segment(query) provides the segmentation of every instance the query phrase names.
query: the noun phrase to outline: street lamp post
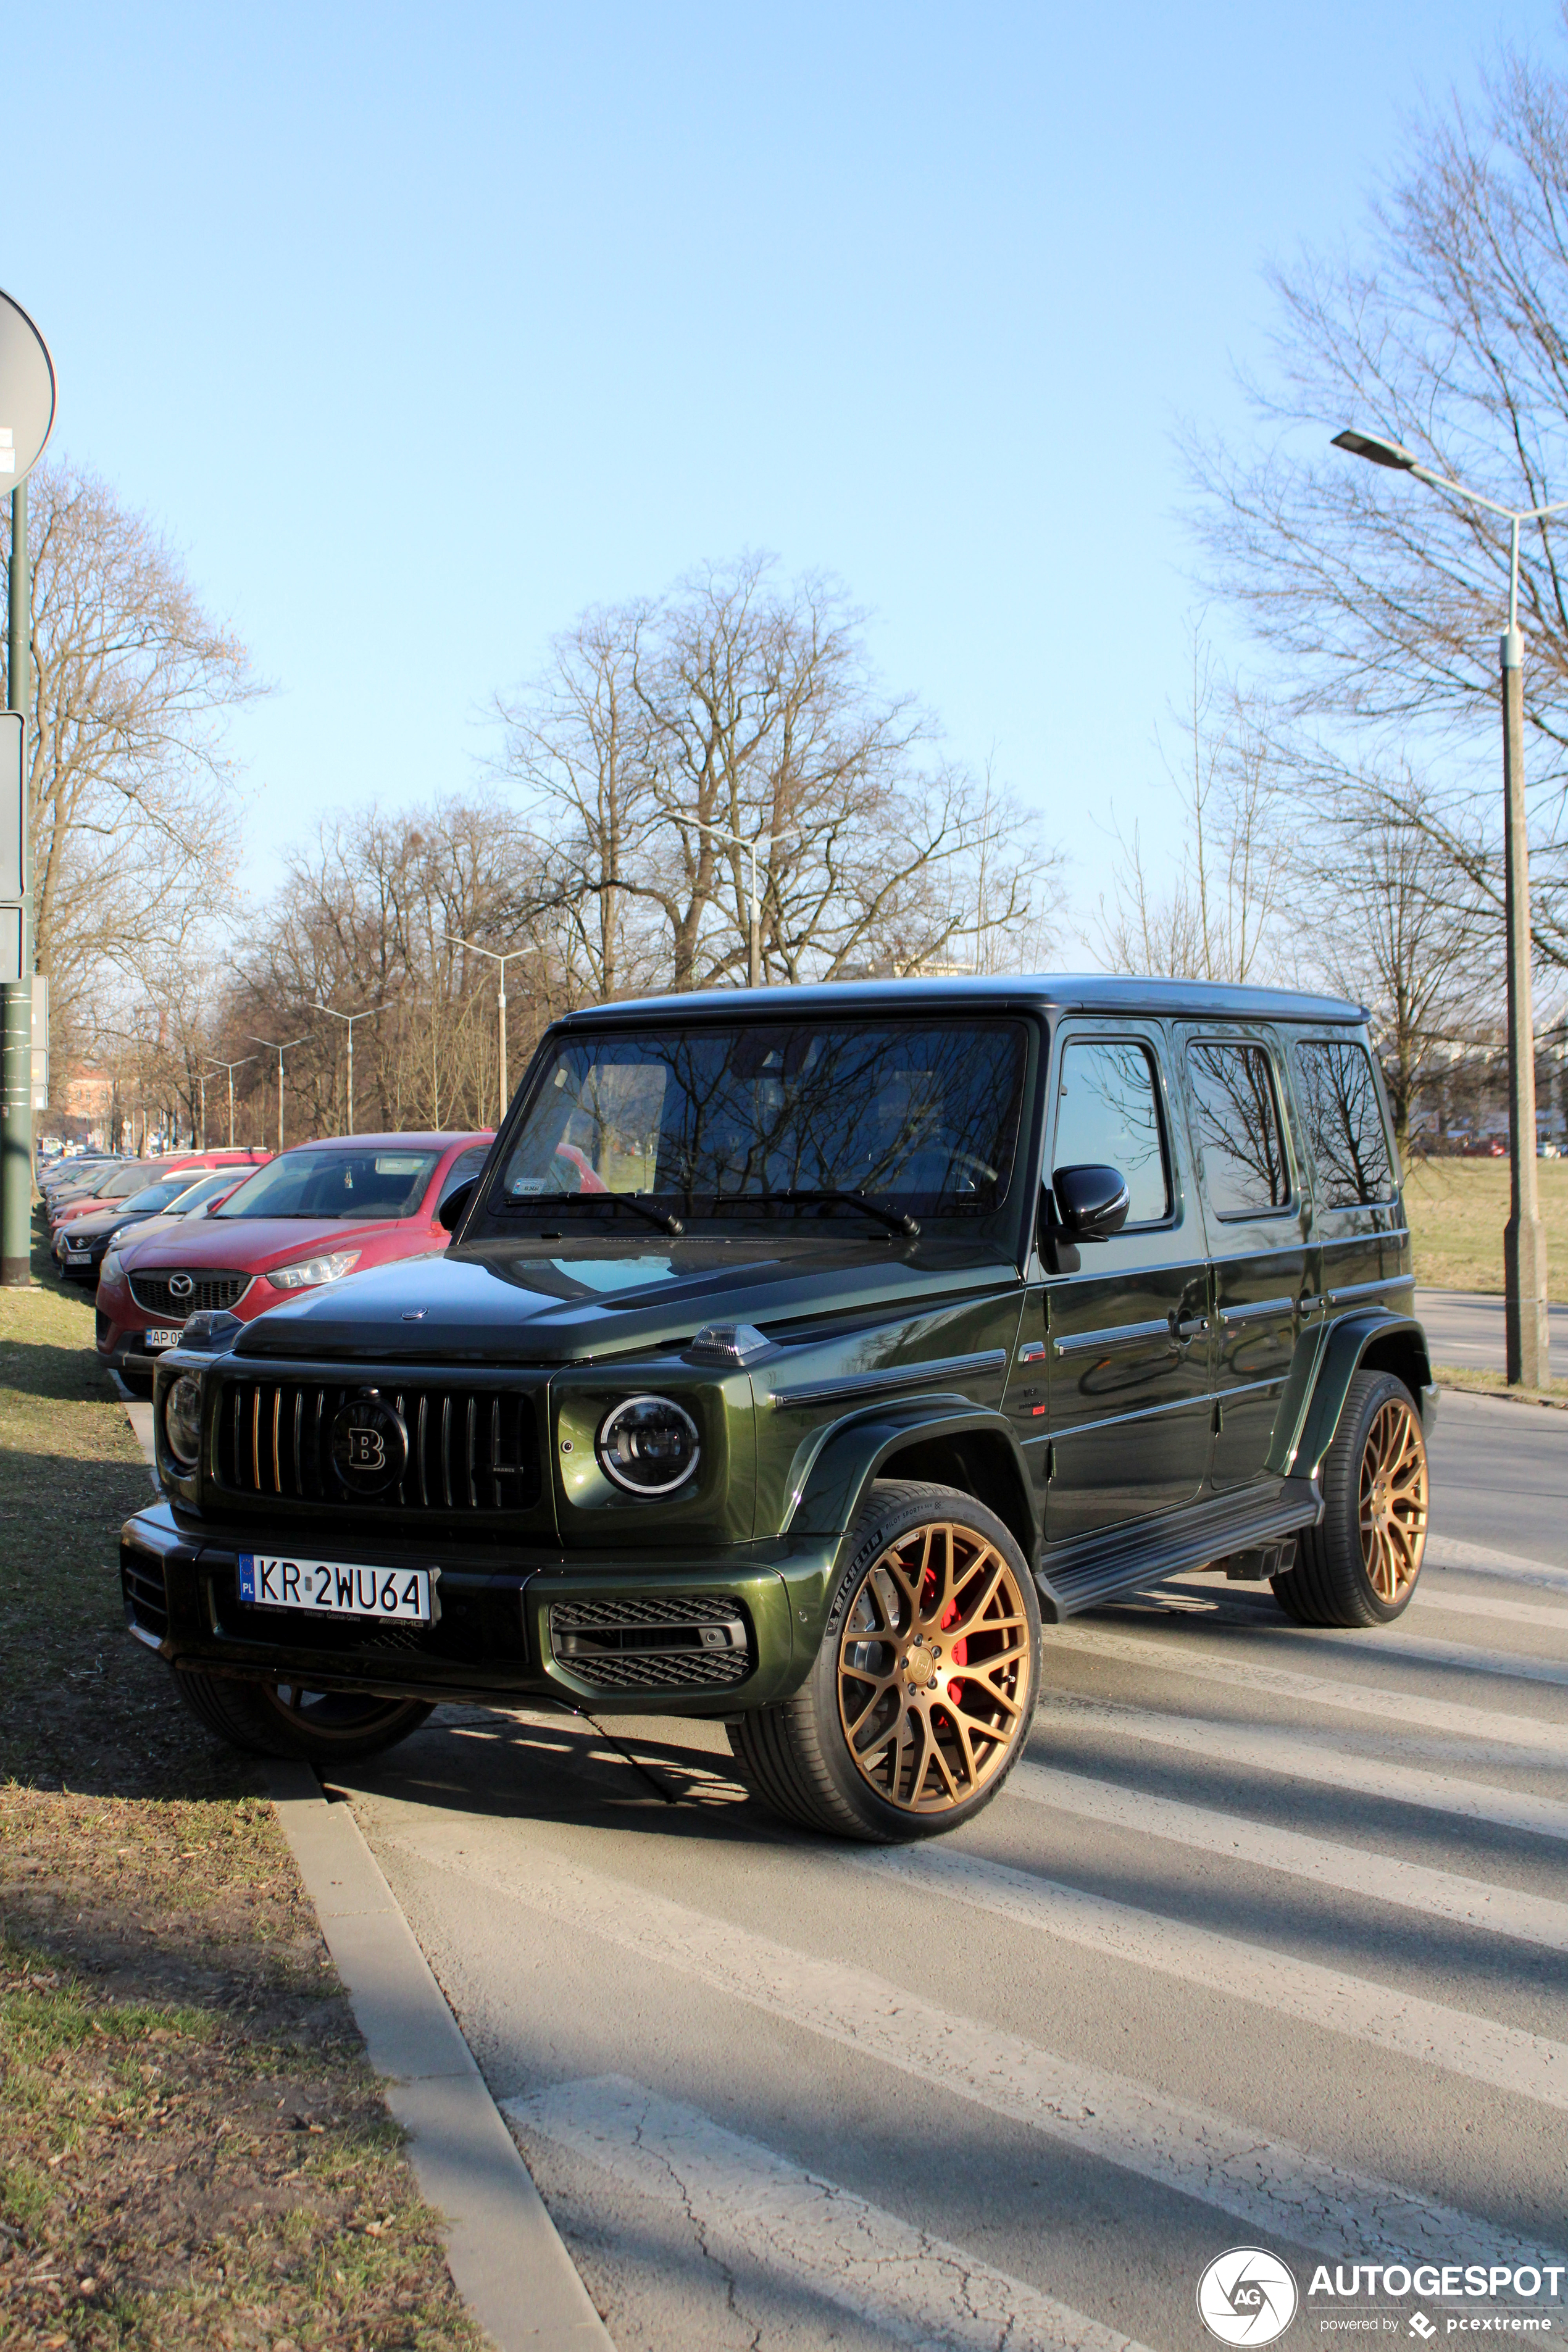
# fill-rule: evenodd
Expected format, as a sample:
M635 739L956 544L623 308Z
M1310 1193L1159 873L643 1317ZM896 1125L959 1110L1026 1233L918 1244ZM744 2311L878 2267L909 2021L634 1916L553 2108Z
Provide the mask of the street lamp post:
M472 940L459 940L457 943L497 961L499 988L498 1001L500 1075L500 1097L498 1109L498 1129L505 1118L509 1088L507 1021L507 999L505 988L505 966L510 961L517 960L528 950L496 951Z
M234 1149L235 1101L234 1095L234 1070L246 1066L257 1056L247 1056L235 1062L226 1062L211 1056L210 1066L227 1071L229 1112L228 1129L228 1147ZM204 1090L204 1145L205 1141L205 1094Z
M748 841L721 827L699 820L692 820L698 829L740 849L750 856L752 881L749 911L749 987L755 989L762 985L761 957L761 910L758 888L757 850L759 839L771 841L799 837L793 828L787 828Z
M278 1054L279 1123L279 1151L284 1150L284 1054L296 1046L309 1041L308 1034L284 1044L259 1039L251 1033L245 1033L255 1042Z
M1426 467L1402 444L1347 430L1335 436L1333 445L1372 463L1405 473L1509 521L1510 530L1508 625L1500 641L1505 809L1505 915L1507 973L1510 1208L1504 1236L1506 1360L1508 1384L1544 1389L1550 1379L1546 1248L1539 1208L1531 973L1531 930L1523 763L1521 641L1517 614L1520 525L1568 510L1568 500L1525 509L1510 509Z
M353 1065L353 1026L356 1022L368 1018L377 1017L386 1007L383 1006L370 1008L347 1015L317 999L316 1008L346 1024L348 1032L347 1082L348 1134L355 1133L355 1118Z

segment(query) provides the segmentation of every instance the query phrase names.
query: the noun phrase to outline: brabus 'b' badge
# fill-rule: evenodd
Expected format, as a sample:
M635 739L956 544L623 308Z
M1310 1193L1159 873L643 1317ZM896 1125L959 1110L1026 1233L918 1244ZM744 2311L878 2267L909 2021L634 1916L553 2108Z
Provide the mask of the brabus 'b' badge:
M400 1481L407 1458L406 1429L399 1414L375 1392L353 1398L339 1410L331 1424L331 1453L336 1476L351 1492L368 1498L381 1495Z

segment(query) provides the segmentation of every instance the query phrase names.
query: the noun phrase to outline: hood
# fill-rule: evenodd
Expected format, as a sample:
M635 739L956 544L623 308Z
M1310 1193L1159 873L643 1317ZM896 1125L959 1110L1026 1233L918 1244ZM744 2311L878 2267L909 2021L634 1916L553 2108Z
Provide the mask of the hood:
M68 1230L72 1241L79 1245L107 1236L121 1227L134 1226L139 1235L147 1225L172 1222L153 1212L129 1213L121 1207L100 1209L70 1221Z
M390 1235L418 1232L426 1247L441 1248L445 1237L429 1234L427 1223L416 1217L407 1219L201 1218L180 1219L174 1228L139 1245L138 1267L146 1272L162 1266L263 1273L299 1259L344 1248L363 1248Z
M663 1239L650 1232L645 1236L560 1243L487 1244L443 1255L407 1259L346 1278L269 1311L236 1340L237 1353L405 1362L472 1360L527 1364L579 1362L682 1342L708 1321L778 1322L879 1309L918 1312L921 1303L1017 1283L1017 1269L994 1244L928 1244L859 1235Z

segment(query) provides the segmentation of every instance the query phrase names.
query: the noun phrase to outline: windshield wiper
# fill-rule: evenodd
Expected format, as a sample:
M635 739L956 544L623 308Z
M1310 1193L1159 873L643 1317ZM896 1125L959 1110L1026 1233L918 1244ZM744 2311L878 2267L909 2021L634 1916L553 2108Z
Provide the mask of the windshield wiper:
M629 1208L654 1226L674 1236L683 1235L685 1229L683 1223L677 1217L645 1202L637 1193L624 1194L607 1191L603 1194L588 1194L576 1197L595 1200L604 1199L615 1206Z
M763 1197L768 1200L799 1203L844 1204L856 1208L879 1220L890 1229L912 1237L920 1235L921 1227L917 1220L908 1213L884 1207L859 1192L837 1189L792 1189L770 1192Z

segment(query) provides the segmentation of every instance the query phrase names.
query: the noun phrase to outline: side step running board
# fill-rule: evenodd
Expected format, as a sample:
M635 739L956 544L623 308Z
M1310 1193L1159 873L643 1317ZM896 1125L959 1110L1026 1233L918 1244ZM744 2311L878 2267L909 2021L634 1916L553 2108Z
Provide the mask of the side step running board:
M1262 1496L1256 1488L1201 1504L1173 1518L1148 1522L1067 1543L1044 1554L1035 1574L1045 1622L1058 1622L1121 1592L1142 1587L1239 1551L1253 1550L1319 1522L1324 1507L1318 1486L1311 1478L1293 1477L1273 1482Z

